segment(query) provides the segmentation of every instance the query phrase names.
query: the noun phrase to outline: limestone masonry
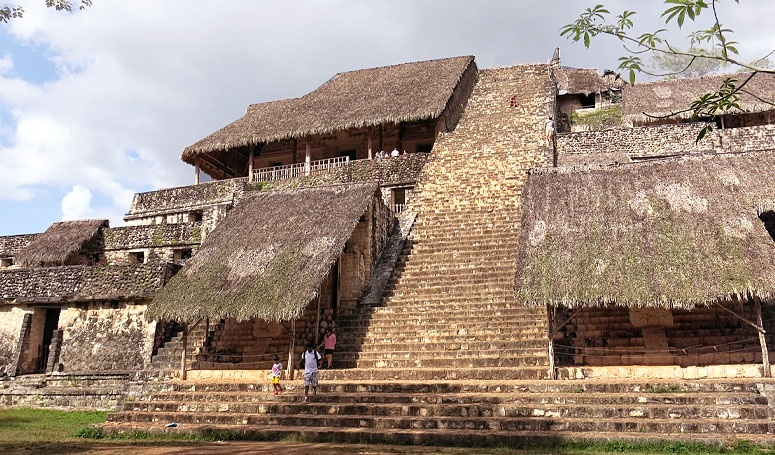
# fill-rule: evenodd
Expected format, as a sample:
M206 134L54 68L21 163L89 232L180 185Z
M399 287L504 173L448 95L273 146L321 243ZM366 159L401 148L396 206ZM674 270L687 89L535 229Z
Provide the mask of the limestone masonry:
M175 431L234 430L246 437L466 445L597 437L602 439L723 441L739 437L770 444L775 433L775 387L769 367L775 342L775 269L775 181L763 170L775 149L775 110L760 102L708 119L655 119L642 110L646 93L695 93L707 80L666 81L631 87L611 72L561 67L558 55L550 63L479 69L472 55L341 73L303 97L248 106L245 115L183 150L182 159L194 167L194 185L135 194L123 227L110 227L105 219L56 223L43 233L0 237L0 405L110 409L104 431L165 431L165 423L178 422ZM308 342L318 347L327 328L337 333L332 369L321 370L321 391L302 402L299 359ZM273 395L266 376L277 355L283 361L285 394ZM757 97L774 102L773 82L760 74ZM699 141L696 136L709 122L716 128ZM215 180L200 183L202 171Z

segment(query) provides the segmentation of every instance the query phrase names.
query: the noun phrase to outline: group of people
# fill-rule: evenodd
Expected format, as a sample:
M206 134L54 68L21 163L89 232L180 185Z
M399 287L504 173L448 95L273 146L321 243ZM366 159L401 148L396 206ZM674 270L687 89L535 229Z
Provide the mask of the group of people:
M322 365L323 358L317 349L323 348L327 362L327 369L333 369L333 355L336 343L336 335L332 332L330 328L326 328L323 341L316 348L315 343L310 341L301 356L299 368L304 368L304 379L305 393L304 402L308 401L309 389L312 388L313 395L317 395L318 379L318 373ZM283 366L279 356L275 356L270 375L275 395L283 392L280 382L281 374L283 370Z
M398 149L394 148L392 152L389 153L384 151L380 151L376 153L375 159L383 159L393 157L397 157L401 155L401 154Z

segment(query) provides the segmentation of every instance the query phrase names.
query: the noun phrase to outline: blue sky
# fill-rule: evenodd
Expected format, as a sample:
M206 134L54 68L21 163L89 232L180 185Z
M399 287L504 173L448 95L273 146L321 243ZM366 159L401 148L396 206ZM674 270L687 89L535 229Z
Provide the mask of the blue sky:
M93 7L70 14L45 9L43 0L21 0L26 16L0 27L0 236L43 231L55 220L104 216L119 226L135 192L192 183L194 169L178 160L182 149L242 115L248 104L302 95L342 71L427 59L474 54L480 68L546 61L560 45L564 64L578 67L615 68L621 51L616 43L596 41L590 51L561 39L557 30L593 2L570 0L481 1L445 0L346 1L342 0L269 1L241 0L214 3L197 0L146 0L120 1L95 0ZM769 22L775 15L775 1L748 0L738 7L731 0L724 3L726 23L738 32L737 38L752 55L775 46ZM616 0L606 3L612 10L637 9L648 25L654 25L662 3Z

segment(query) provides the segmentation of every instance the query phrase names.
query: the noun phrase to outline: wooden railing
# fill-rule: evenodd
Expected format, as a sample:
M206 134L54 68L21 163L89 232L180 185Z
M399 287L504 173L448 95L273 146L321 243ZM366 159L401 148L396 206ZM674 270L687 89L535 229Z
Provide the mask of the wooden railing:
M302 176L325 174L331 172L332 170L346 166L350 160L348 155L343 157L339 157L313 161L306 163L299 163L256 169L253 172L253 181L268 181L289 179Z
M406 204L394 204L394 213L397 217L406 207Z

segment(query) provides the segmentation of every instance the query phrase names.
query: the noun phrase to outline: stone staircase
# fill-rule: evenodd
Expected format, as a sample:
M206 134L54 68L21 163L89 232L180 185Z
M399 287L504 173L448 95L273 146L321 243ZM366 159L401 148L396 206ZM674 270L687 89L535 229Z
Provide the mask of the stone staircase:
M775 428L770 398L775 399L775 384L758 381L553 381L548 379L546 312L518 306L513 297L513 277L520 217L520 196L528 168L551 163L551 150L543 139L543 122L553 108L553 89L545 64L483 70L456 131L440 136L421 175L418 198L410 208L418 214L380 299L370 296L353 314L341 316L337 324L338 341L333 370L322 370L320 392L304 403L301 381L284 381L285 394L273 395L264 370L228 383L223 375L209 381L173 381L147 399L129 402L104 425L105 431L172 431L235 430L250 438L301 437L305 439L340 442L464 445L553 441L564 438L628 439L632 440L695 439L716 441L740 435L758 441L770 440ZM517 107L509 107L510 97L517 95ZM165 430L163 425L174 422L179 426Z
M300 382L285 383L285 393L274 396L270 384L172 382L170 390L154 394L151 401L125 402L123 412L109 415L106 431L161 430L164 424L177 422L176 432L194 432L208 430L227 430L240 432L245 438L272 439L301 435L304 439L339 442L462 445L502 443L549 442L562 438L593 438L635 441L654 440L689 440L711 442L726 442L739 436L764 444L771 444L775 420L762 384L752 381L649 382L645 383L574 381L493 381L353 382L323 381L318 394L305 403Z

